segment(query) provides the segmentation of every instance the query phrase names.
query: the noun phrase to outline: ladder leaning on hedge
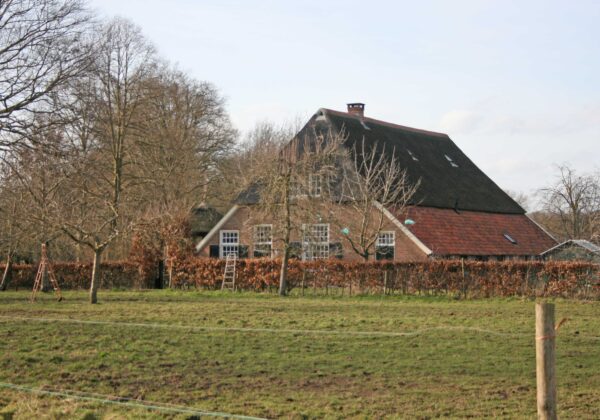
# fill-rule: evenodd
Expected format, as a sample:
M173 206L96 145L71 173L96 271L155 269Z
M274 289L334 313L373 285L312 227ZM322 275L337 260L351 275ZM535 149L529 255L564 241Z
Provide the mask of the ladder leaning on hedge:
M235 291L236 267L237 257L237 253L231 252L226 255L226 260L223 278L221 290L230 289L228 290Z

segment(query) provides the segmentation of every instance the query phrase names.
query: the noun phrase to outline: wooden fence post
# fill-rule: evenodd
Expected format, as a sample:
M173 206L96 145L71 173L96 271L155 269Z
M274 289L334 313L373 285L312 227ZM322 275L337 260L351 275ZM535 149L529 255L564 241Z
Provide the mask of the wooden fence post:
M557 420L556 401L555 349L555 309L554 304L546 303L536 303L536 368L537 390L537 407L538 419L547 420Z

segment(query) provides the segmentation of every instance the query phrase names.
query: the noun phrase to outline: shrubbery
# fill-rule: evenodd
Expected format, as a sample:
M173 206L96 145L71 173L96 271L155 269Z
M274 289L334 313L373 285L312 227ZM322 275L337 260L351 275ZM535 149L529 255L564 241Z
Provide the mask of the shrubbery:
M523 261L485 262L450 260L435 260L419 263L372 262L366 263L355 263L333 260L306 262L291 260L289 267L289 287L307 289L318 289L341 288L346 293L446 294L465 297L520 296L555 296L600 299L600 266L584 262L527 262ZM215 259L183 258L177 260L173 271L172 288L216 289L220 287L224 268L224 261ZM276 290L278 286L280 261L267 259L245 259L238 262L236 284L241 290L263 291ZM131 262L108 262L102 264L101 288L148 288L154 286L154 271ZM61 287L67 289L88 288L92 264L66 263L55 263L54 267ZM31 288L37 267L30 265L15 265L10 287Z
M344 288L350 293L448 294L475 297L506 296L553 296L599 298L600 294L600 266L583 262L527 262L523 261L489 262L450 260L435 260L419 263L404 263L384 262L354 263L335 260L309 262L291 261L288 274L290 287L313 288L320 289L332 287ZM215 288L220 286L225 261L210 259L187 259L174 270L173 287L194 288ZM240 289L260 291L274 289L278 286L280 264L279 260L249 259L238 262L236 283Z
M106 288L144 288L151 287L152 283L148 279L141 275L138 265L126 262L106 262L101 264L101 287ZM61 288L68 289L85 289L89 288L92 269L92 263L57 262L53 264L54 271ZM9 284L8 288L32 288L37 270L37 265L25 264L15 264L12 268L12 278ZM0 265L0 270L4 271L4 265Z

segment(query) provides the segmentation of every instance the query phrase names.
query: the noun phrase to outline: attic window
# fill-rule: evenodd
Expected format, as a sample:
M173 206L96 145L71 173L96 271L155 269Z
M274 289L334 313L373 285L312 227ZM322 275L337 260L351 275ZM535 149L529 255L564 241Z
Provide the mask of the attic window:
M413 161L419 161L419 160L412 152L412 151L407 149L408 154L409 154Z
M448 155L444 155L447 160L451 165L453 167L458 168L459 166L459 165L455 163L453 159Z
M503 234L504 238L513 244L517 245L517 241L507 233Z

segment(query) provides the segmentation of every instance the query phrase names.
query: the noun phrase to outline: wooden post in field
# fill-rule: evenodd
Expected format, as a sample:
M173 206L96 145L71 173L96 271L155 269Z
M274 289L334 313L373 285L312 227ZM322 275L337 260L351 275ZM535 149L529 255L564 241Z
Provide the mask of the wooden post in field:
M556 400L555 349L555 309L554 304L546 303L536 303L536 367L537 389L537 407L538 419L545 420L552 420L557 419Z

